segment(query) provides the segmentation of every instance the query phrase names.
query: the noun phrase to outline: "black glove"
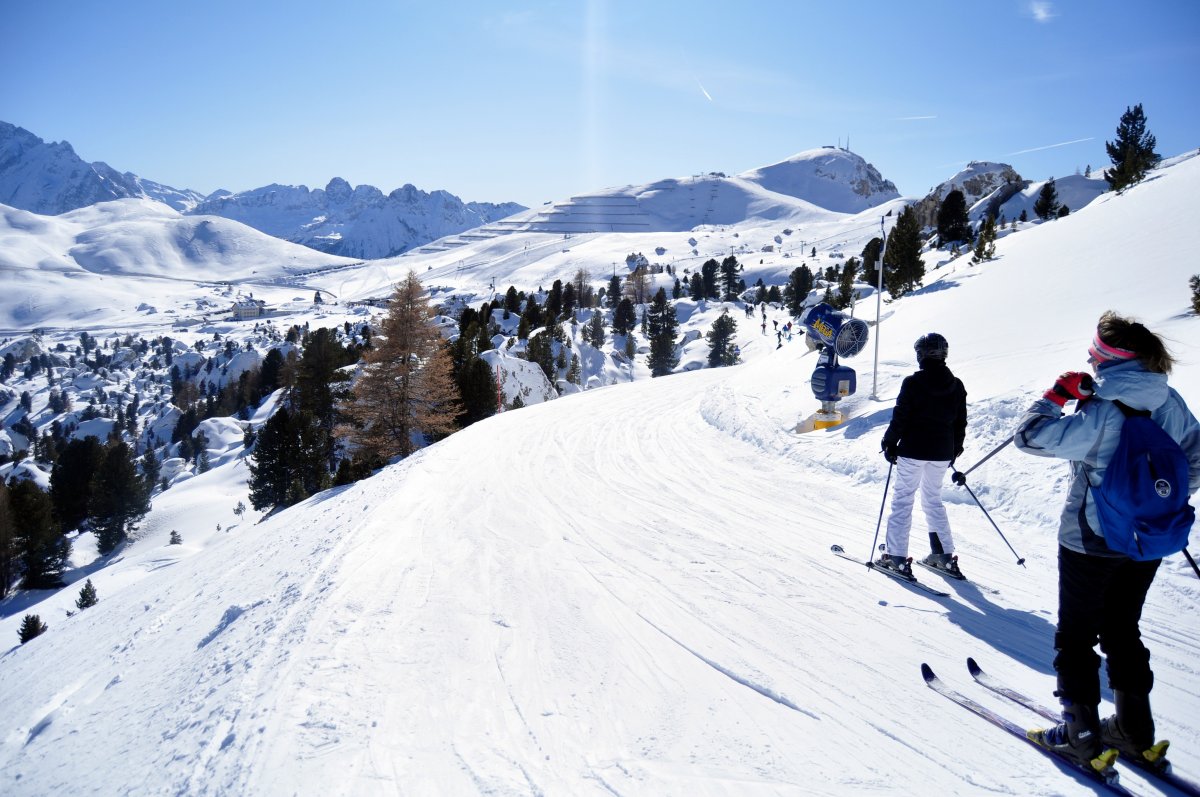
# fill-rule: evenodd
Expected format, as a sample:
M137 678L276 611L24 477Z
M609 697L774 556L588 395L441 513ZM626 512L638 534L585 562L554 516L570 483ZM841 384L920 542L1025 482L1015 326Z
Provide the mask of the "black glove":
M897 446L893 443L887 443L885 442L882 447L882 451L887 461L891 464L896 464L898 457Z
M966 486L966 474L957 470L952 473L951 481L955 484L961 486Z

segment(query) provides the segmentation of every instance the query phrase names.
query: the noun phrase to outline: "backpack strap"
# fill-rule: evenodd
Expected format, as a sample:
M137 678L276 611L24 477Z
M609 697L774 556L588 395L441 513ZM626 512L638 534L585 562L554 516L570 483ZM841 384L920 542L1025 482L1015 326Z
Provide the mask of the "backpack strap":
M1126 418L1131 417L1151 417L1152 413L1148 410L1137 410L1130 407L1124 403L1118 400L1113 400L1112 402L1122 413Z

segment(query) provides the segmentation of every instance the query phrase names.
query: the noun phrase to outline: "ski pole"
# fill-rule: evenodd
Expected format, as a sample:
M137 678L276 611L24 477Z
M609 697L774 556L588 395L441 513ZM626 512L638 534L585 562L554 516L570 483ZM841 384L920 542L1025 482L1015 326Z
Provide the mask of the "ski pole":
M1009 437L1005 441L995 448L970 468L963 472L956 471L951 479L955 484L959 484L965 487L965 477L974 470L979 467L996 454L998 453L1013 441L1013 437Z
M1025 567L1025 559L1019 556L1013 548L977 497L964 480L961 484L968 492L1001 537L1010 550L1017 558L1017 564Z
M1188 550L1184 547L1183 552L1188 561L1200 579L1200 569Z
M885 485L882 502L874 538L872 544L871 551L867 559L866 564L869 568L874 566L873 557L878 538L879 532L886 503L886 498L894 465L895 464L889 461L889 468Z

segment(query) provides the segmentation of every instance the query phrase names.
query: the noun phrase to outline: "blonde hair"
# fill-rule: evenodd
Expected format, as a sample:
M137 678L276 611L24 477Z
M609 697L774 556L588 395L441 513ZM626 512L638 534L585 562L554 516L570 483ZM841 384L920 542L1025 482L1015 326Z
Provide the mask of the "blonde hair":
M1163 374L1169 374L1175 362L1161 337L1149 330L1140 323L1121 316L1112 311L1106 311L1100 318L1097 325L1097 335L1104 343L1114 347L1135 352L1139 361L1150 371Z

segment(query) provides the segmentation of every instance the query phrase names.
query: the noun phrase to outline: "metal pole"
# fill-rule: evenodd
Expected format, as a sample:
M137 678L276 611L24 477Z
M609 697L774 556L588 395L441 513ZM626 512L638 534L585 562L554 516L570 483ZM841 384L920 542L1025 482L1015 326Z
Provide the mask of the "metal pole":
M874 358L872 390L870 400L879 400L877 391L881 314L881 300L883 288L883 272L884 254L886 246L886 235L884 231L884 221L885 217L881 217L881 245L879 257L877 277L878 277Z

